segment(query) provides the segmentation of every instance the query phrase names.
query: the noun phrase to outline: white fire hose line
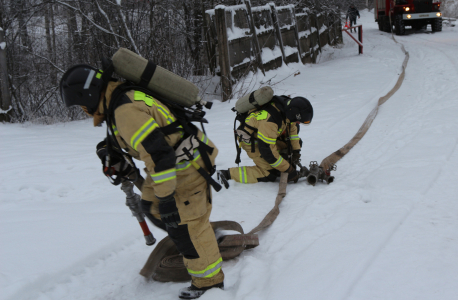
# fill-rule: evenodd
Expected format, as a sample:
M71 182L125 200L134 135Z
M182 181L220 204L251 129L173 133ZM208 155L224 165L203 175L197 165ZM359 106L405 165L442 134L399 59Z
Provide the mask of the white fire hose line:
M405 55L404 60L402 64L402 71L398 78L397 82L394 86L386 95L379 98L377 105L369 114L364 122L358 131L352 139L346 144L338 150L334 152L328 156L322 161L320 165L323 169L327 169L338 161L352 149L363 137L370 127L373 121L377 115L379 107L383 104L397 92L401 86L404 80L405 76L405 70L406 70L409 58L409 53L405 49L404 45L396 40L392 31L392 38L394 42L401 45L401 48Z

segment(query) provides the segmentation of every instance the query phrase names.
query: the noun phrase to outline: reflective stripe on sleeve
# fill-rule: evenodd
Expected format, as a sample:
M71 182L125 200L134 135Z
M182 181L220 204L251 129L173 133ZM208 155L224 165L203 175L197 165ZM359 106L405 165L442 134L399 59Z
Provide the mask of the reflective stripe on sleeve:
M138 130L135 132L131 139L131 144L133 148L137 151L137 147L155 128L159 127L159 126L153 118L151 118Z
M271 164L270 165L275 168L279 166L283 160L283 158L284 157L280 156L275 163Z
M269 138L263 135L262 133L258 132L258 136L257 134L258 139L259 139L268 144L276 144L276 139Z
M300 139L298 135L291 135L290 138L290 140L299 140Z
M192 276L200 278L210 278L218 274L221 269L222 263L222 258L220 257L216 262L208 266L208 267L201 271L194 271L190 269L187 269L189 274Z
M176 178L176 170L175 168L165 171L153 174L151 174L151 178L153 179L154 183L160 183L171 180Z

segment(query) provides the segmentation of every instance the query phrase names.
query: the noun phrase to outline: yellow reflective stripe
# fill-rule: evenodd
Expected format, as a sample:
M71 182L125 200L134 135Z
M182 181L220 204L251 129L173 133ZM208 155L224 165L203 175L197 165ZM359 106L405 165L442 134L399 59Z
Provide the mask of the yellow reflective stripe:
M266 119L268 114L267 111L261 111L255 114L257 120L262 120Z
M299 140L300 139L298 135L291 135L290 138L292 140Z
M112 126L115 136L119 134L119 133L116 126L114 125L112 125Z
M258 139L259 139L263 141L268 144L274 144L276 143L276 139L269 138L263 135L262 133L258 132L258 136L257 134Z
M134 100L137 101L144 101L146 105L150 106L150 108L153 104L154 98L150 96L145 94L145 93L138 91L134 91Z
M150 118L140 129L135 132L131 139L131 144L134 149L137 150L138 145L156 128L160 126L155 122L154 118Z
M247 173L246 171L246 167L240 167L239 170L239 174L240 182L243 183L248 183Z
M99 79L101 79L103 71L104 70L98 70L97 75L96 73L96 78Z
M174 122L175 120L175 119L172 115L167 112L167 110L156 102L154 103L160 113L166 118L167 122L167 124L170 124Z
M192 276L200 278L210 278L216 275L221 270L222 262L222 258L220 257L216 262L208 266L208 267L201 271L194 271L190 269L187 269L189 274Z
M241 142L247 145L251 145L252 144L244 141ZM256 145L258 143L256 139L254 142Z
M252 114L251 114L245 119L245 123L246 123L253 117L255 116Z
M150 107L154 105L158 110L165 118L167 122L167 124L171 124L172 123L176 120L173 115L168 112L166 108L158 103L155 98L140 91L134 91L134 100L137 101L144 101L146 105L150 106Z
M175 168L165 171L153 174L151 174L152 180L153 178L154 183L160 183L171 180L176 178L176 170Z
M280 156L275 163L271 164L270 165L275 168L280 165L283 160L282 156Z
M203 133L202 132L202 136L201 140L203 143L208 145L208 141L209 141L205 134Z

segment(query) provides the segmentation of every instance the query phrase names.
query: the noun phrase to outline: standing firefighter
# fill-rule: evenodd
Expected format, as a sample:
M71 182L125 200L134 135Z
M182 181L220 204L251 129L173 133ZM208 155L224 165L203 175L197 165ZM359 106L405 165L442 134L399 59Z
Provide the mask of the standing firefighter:
M347 11L346 18L346 20L350 19L350 27L353 27L351 26L356 25L356 19L357 17L360 18L360 15L358 10L355 6L354 4L351 4ZM356 33L356 29L354 29L355 31Z
M221 268L222 260L214 233L209 221L212 206L210 189L207 181L214 169L214 161L218 151L210 139L190 122L184 122L182 116L173 105L150 95L146 89L115 81L111 76L106 78L107 71L101 71L87 65L78 65L71 68L63 75L60 87L63 100L67 107L78 105L87 113L93 117L95 126L100 126L105 120L111 132L104 141L97 145L97 153L102 160L105 175L112 175L118 173L118 177L125 173L129 156L143 161L146 166L147 177L142 187L141 207L146 216L158 227L165 230L183 256L184 263L192 279L191 286L181 290L179 297L183 299L194 299L199 297L207 290L214 287L223 288L224 273ZM177 149L185 149L183 143L194 145L191 151L185 150L188 159L178 158ZM106 156L111 153L113 148L117 150L124 149L128 155Z
M281 172L288 172L288 181L297 181L299 175L295 168L300 158L301 142L298 134L299 124L310 124L313 117L313 109L311 104L306 98L300 97L296 97L292 99L286 96L273 96L272 100L258 109L254 109L249 112L236 131L240 142L240 147L244 149L248 155L254 162L256 166L247 166L231 168L227 170L219 170L217 173L219 181L227 187L228 183L227 180L232 179L238 182L245 183L251 183L275 181ZM281 155L282 153L291 154L291 164ZM239 163L239 156L236 162Z

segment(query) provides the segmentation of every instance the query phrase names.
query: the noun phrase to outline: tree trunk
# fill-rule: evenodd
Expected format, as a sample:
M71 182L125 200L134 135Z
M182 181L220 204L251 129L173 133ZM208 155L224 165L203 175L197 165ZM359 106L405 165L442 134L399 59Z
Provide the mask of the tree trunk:
M54 53L52 32L51 28L52 10L52 5L50 4L45 4L45 13L44 11L45 19L45 31L46 37L47 51L49 60L53 63L55 63L54 57L53 53ZM55 68L51 67L50 68L49 70L50 74L50 80L54 86L57 82L57 76Z
M6 121L10 121L11 109L12 108L11 103L11 94L9 89L8 78L7 66L6 49L6 43L4 37L4 31L0 26L0 79L1 103L0 122Z

